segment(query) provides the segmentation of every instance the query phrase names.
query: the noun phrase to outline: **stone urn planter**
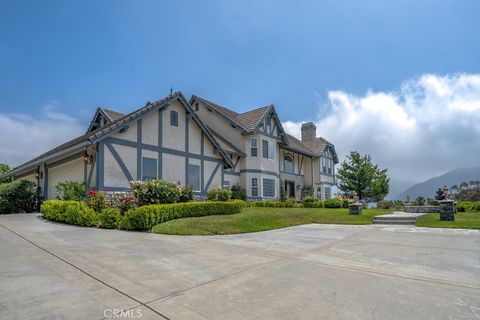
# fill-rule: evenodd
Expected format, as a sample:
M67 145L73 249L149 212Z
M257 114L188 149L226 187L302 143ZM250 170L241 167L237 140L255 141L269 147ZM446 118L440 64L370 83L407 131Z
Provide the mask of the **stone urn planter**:
M357 215L361 214L363 206L363 204L359 203L355 203L353 204L349 204L349 213L353 215Z

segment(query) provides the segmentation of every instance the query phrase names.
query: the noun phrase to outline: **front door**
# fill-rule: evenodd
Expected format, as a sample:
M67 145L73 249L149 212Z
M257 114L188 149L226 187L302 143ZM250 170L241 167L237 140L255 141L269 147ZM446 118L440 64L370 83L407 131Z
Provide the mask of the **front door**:
M294 190L295 185L294 182L289 181L285 181L285 186L286 196L289 198L295 198L295 188Z

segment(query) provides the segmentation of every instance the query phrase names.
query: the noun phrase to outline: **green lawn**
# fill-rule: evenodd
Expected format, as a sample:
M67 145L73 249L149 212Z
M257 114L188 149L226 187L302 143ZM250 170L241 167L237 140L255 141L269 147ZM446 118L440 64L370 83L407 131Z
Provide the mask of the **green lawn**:
M186 218L174 220L159 224L153 227L152 232L157 233L180 235L202 235L225 234L234 234L263 231L310 223L337 224L371 224L374 216L384 214L391 213L391 210L387 210L371 209L363 210L362 215L357 216L349 214L347 209L307 208L286 208L246 207L242 213L224 216L210 216L194 218Z
M417 219L416 226L426 227L445 228L455 228L476 229L480 229L480 212L463 212L455 214L455 221L452 222L448 221L439 221L439 213L433 213L425 215Z

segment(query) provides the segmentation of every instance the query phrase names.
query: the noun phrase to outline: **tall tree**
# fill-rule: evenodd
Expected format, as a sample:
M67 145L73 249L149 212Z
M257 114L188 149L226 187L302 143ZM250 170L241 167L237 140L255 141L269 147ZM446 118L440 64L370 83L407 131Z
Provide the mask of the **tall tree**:
M0 175L1 175L13 169L13 168L9 166L10 165L4 163L0 163ZM8 182L10 180L8 179L0 179L0 183Z
M372 163L372 160L370 155L361 156L357 151L352 151L345 161L341 165L338 171L337 177L339 181L338 187L344 192L348 194L355 194L361 199L370 202L375 201L377 202L382 200L389 193L389 182L390 180L387 176L387 169L379 169L378 165Z
M460 185L460 189L464 189L468 188L468 183L464 181L464 183L463 181Z
M470 182L469 180L469 184L470 188L474 188L476 184L476 181L475 180L471 180Z

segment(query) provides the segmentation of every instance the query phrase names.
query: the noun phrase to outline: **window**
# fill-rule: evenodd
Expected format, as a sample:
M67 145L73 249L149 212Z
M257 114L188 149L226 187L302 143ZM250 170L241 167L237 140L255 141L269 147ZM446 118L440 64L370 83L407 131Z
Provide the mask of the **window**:
M251 183L251 193L252 197L258 197L258 178L252 178Z
M275 154L274 145L271 141L266 140L262 140L262 152L263 158L269 159L273 160L275 158L274 155Z
M157 159L145 157L143 157L142 160L142 180L146 180L157 179Z
M170 125L174 126L178 126L178 114L177 112L172 110L170 113Z
M188 182L187 184L191 186L193 191L200 191L200 166L198 165L188 165Z
M322 172L325 173L327 172L326 167L326 160L323 156L321 160L322 162Z
M268 141L266 140L262 140L262 150L263 158L267 158L268 159L269 152L268 151Z
M285 155L284 164L284 171L288 173L294 173L294 161L292 156L290 155Z
M195 111L199 111L199 104L197 101L195 104Z
M331 196L331 187L325 187L325 199L329 199Z
M251 150L251 156L253 157L257 157L258 152L256 151L258 150L257 147L257 139L253 138L250 143L251 145L250 144Z
M330 158L328 161L328 174L332 174L332 166L333 162Z
M322 197L321 191L321 187L317 187L316 190L316 197L317 199L321 199Z
M263 181L263 196L266 197L275 197L275 180L271 179L264 178Z
M229 180L224 180L223 187L228 188L232 187L231 186L231 181Z

